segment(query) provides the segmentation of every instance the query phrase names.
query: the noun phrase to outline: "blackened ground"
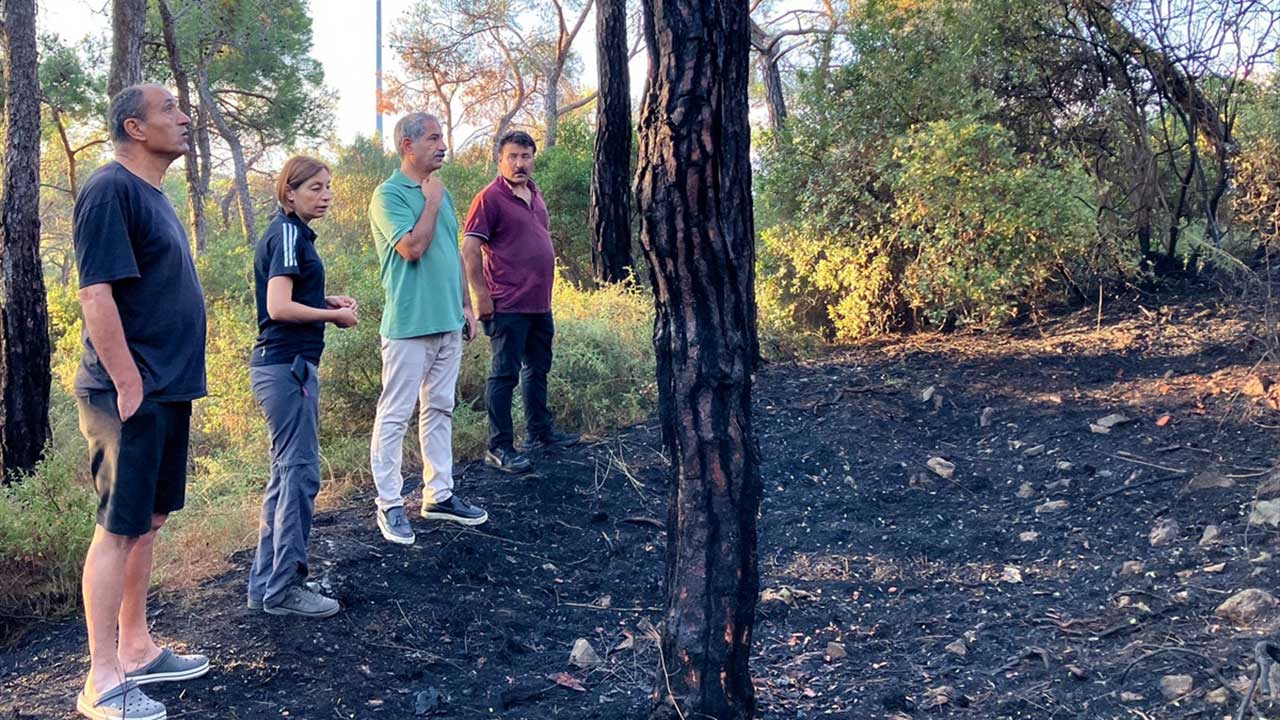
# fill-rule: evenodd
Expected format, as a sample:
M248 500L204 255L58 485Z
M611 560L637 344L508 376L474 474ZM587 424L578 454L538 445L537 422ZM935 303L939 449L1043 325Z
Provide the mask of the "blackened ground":
M1277 531L1246 522L1254 501L1280 492L1267 484L1279 449L1280 415L1240 391L1254 364L1265 348L1254 339L1261 318L1211 296L1175 301L1141 295L1100 327L1088 311L1008 332L925 337L857 346L816 362L771 364L756 379L756 420L765 485L760 554L765 596L756 621L754 673L762 718L1220 718L1233 715L1249 677L1252 644L1275 627L1235 628L1214 616L1215 608L1238 589L1276 587ZM181 596L161 592L153 603L156 635L179 648L210 654L216 669L192 683L150 687L176 718L393 718L425 716L531 718L643 718L658 662L652 639L660 616L666 482L659 432L652 422L582 446L539 457L540 478L509 478L472 465L460 481L461 493L490 510L491 522L475 531L416 522L419 543L408 549L385 544L373 524L371 498L319 518L312 543L318 580L343 602L344 612L325 622L273 617L243 607L244 555L235 571ZM17 645L0 652L0 718L69 718L87 661L81 620L33 627ZM589 641L604 663L588 671L569 665L570 649L579 637ZM1163 675L1190 675L1195 686L1184 698L1166 700L1157 685ZM1165 519L1177 523L1171 541L1153 547L1149 532ZM1131 419L1099 435L1089 425L1114 412ZM1236 686L1220 705L1209 702L1221 679ZM932 457L955 465L950 479L929 468ZM1221 529L1218 542L1199 543L1208 525Z

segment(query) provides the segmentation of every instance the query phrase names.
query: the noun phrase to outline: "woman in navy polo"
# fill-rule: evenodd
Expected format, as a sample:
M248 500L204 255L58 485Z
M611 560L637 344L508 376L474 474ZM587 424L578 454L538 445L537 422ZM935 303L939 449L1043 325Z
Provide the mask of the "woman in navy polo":
M330 168L318 160L296 155L286 162L278 177L276 190L280 208L256 246L254 269L259 334L252 353L250 372L253 392L266 417L271 437L271 475L264 495L257 553L249 574L248 608L278 615L294 614L312 617L330 617L341 609L337 601L307 588L307 545L316 495L320 485L320 460L318 440L318 366L324 346L325 322L345 329L357 325L356 302L348 296L325 296L325 268L314 244L316 236L309 223L325 215L332 200Z

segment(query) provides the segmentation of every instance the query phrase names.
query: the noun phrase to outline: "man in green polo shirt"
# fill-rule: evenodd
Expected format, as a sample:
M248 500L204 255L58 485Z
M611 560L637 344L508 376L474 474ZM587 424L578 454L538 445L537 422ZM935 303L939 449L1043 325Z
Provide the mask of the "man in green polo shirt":
M453 493L451 420L464 340L473 336L474 319L468 294L463 291L461 258L458 246L458 224L451 196L435 174L443 165L447 149L439 120L423 112L405 115L394 127L394 141L402 161L400 168L372 192L369 213L386 301L381 322L382 392L377 407L371 443L371 468L377 490L377 524L386 541L409 545L416 540L403 506L402 443L416 402L419 407L418 429L423 461L423 518L475 525L485 523L488 514Z

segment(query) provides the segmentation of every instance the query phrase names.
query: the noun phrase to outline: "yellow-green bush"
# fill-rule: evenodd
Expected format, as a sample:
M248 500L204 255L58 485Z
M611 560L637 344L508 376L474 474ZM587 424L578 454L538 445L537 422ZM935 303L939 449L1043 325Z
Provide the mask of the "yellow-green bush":
M56 615L75 606L79 596L79 578L85 550L92 535L98 497L82 473L87 450L79 431L74 399L55 383L52 393L51 421L52 441L44 458L33 475L19 482L0 487L0 575L6 579L0 587L0 642L13 630L35 619Z
M886 176L885 194L891 201L882 212L869 212L850 222L838 223L822 218L769 228L762 235L761 274L768 319L801 327L825 326L834 339L851 339L883 331L949 323L992 324L1009 318L1019 304L1043 302L1055 272L1086 257L1096 234L1096 220L1082 199L1091 193L1086 176L1072 165L1049 167L1014 153L1011 134L998 126L966 119L919 124L895 144ZM815 316L823 311L827 316L823 324Z

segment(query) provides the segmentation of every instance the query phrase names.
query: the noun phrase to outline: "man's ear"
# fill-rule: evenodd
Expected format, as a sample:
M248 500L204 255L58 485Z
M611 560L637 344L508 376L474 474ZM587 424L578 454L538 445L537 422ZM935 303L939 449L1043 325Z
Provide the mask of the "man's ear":
M136 142L145 142L146 134L142 126L143 122L140 118L129 118L124 121L124 129L127 135Z

